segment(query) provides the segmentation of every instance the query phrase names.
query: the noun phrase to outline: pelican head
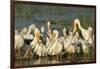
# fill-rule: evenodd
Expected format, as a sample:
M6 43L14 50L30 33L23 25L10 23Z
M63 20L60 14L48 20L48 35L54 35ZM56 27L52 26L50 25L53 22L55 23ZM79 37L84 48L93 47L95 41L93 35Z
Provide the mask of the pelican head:
M58 30L54 30L53 33L54 38L57 39L59 35L59 34Z
M74 21L75 24L80 24L80 21L77 17Z
M51 23L50 22L49 20L47 23L48 27L49 27Z
M81 26L80 21L80 20L76 18L74 21L74 25L75 25L77 29L78 27L81 31L85 29Z
M25 27L21 30L20 34L26 34L28 30L27 27Z
M77 30L79 24L80 26L80 22L79 19L76 18L73 22L71 29L74 34Z
M29 26L29 30L30 30L34 31L36 27L33 23L32 25Z

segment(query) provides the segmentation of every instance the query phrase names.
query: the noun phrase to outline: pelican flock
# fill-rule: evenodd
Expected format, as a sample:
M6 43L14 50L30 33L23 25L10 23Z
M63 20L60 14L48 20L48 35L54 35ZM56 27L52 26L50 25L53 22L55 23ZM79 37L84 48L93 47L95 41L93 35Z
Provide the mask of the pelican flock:
M71 29L72 30L66 31L66 27L63 28L62 31L56 30L58 29L51 30L51 23L49 20L47 23L47 28L46 28L43 26L42 25L40 30L39 28L35 26L35 24L30 25L27 29L27 27L25 27L20 31L22 32L18 32L16 29L15 32L15 47L14 45L15 51L18 50L17 54L18 53L20 55L21 55L20 52L22 50L20 50L23 45L24 47L25 41L25 40L29 40L30 41L29 46L29 48L27 52L26 50L24 57L28 57L29 52L32 51L34 51L30 54L33 54L33 57L38 56L40 58L44 57L53 56L51 57L56 56L58 59L60 55L61 58L63 54L67 56L65 57L75 57L75 54L77 57L77 53L81 53L82 51L83 55L83 56L87 56L89 55L91 51L90 50L91 48L90 47L92 44L94 40L94 36L92 27L89 26L88 29L83 28L81 25L81 24L80 20L76 18L73 22ZM81 32L81 34L77 31L78 27ZM60 33L64 34L62 35L58 34ZM82 37L80 36L82 33ZM45 31L46 30L48 31Z

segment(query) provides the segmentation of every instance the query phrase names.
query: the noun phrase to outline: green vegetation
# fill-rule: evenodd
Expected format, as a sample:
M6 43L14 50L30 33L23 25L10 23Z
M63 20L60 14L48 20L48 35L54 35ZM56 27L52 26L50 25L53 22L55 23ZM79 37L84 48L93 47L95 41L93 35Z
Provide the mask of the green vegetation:
M33 12L31 9L33 7L29 5L25 5L20 4L16 5L15 11L16 9L15 14L16 16L20 16L24 17L31 16ZM30 10L31 10L31 11L30 12Z
M18 17L25 18L29 17L33 17L33 19L40 20L41 21L50 20L52 25L53 24L59 23L57 24L61 23L60 24L65 26L72 23L72 22L75 18L79 18L83 27L86 28L88 28L88 26L92 26L93 22L92 19L94 11L93 10L95 9L89 8L85 8L71 7L66 7L56 6L52 6L38 5L30 5L20 4L16 4L15 11L15 16Z

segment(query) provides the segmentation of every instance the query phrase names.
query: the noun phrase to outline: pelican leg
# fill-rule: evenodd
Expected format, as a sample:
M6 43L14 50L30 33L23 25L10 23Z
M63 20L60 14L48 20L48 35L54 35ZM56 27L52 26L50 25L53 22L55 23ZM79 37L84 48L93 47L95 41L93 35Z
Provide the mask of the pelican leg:
M26 59L32 58L32 51L30 51L26 58L28 58Z
M54 54L52 57L54 61Z
M19 49L19 60L21 57L21 49Z
M86 61L86 54L84 52L84 61Z
M64 57L68 59L68 53L66 53Z
M41 56L39 56L39 59L41 59Z
M20 59L20 49L18 49L18 55L17 53L18 57L17 55L18 59Z
M60 54L60 60L62 58L62 54Z
M57 60L59 60L59 55L57 55Z
M70 55L71 56L69 52L68 54L68 59L70 59Z
M85 52L83 55L84 60L85 62L87 58L87 54Z
M75 54L73 52L72 57L73 62L75 59Z
M85 54L86 59L90 58L89 57L89 54Z

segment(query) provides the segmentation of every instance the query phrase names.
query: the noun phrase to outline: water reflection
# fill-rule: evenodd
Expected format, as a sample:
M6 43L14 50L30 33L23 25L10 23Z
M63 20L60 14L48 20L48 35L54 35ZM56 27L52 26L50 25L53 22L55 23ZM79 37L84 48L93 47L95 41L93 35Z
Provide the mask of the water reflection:
M63 54L61 59L57 59L57 57L55 56L51 56L38 58L37 56L37 58L25 59L16 59L16 61L15 65L20 66L21 64L21 66L25 65L23 66L28 65L39 65L52 64L58 64L67 63L65 64L70 63L80 63L84 62L82 63L86 62L90 62L95 61L94 53L91 54L87 57L84 56L78 57L79 56L73 57L70 58L65 55L64 56Z

